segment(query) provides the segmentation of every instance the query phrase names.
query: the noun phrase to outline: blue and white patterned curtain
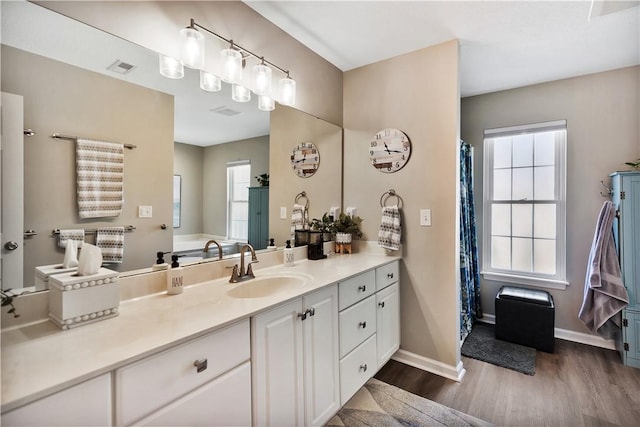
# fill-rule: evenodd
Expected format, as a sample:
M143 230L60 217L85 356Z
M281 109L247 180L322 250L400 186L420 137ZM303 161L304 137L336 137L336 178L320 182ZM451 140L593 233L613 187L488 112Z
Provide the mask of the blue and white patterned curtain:
M474 204L472 151L471 146L463 141L460 141L460 258L461 316L461 340L464 340L471 331L473 324L477 318L482 317L478 260L478 254L476 238L476 224Z

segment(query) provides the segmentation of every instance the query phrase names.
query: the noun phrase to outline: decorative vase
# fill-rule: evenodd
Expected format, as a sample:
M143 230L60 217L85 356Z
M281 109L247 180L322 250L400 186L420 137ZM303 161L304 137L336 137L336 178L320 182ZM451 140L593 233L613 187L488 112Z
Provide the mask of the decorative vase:
M352 233L343 233L339 232L336 233L335 246L335 250L336 254L352 254Z

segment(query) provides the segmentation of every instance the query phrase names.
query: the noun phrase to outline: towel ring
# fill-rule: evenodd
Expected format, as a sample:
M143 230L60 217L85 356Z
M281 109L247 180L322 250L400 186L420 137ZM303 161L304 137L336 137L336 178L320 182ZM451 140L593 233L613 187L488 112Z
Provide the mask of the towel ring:
M308 209L309 203L309 201L305 191L301 191L303 192L298 193L295 198L295 203L297 204L301 198L304 198L305 200L305 209Z
M399 208L402 206L403 202L402 198L392 189L389 190L383 193L380 199L380 205L382 208L386 207L386 204L389 198L394 197L396 198L396 201Z

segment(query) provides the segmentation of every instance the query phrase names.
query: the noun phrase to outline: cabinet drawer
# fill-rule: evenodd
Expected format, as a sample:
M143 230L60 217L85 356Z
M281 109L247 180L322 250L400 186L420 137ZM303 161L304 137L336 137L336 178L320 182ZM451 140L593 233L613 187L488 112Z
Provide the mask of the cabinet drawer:
M339 362L340 364L341 405L343 405L363 386L365 382L375 374L376 370L376 335L374 334L367 340Z
M399 280L399 264L397 261L392 263L376 268L376 290L379 291L392 284Z
M342 358L371 335L376 332L376 315L375 294L339 313L340 337L340 357Z
M249 321L246 320L143 360L116 370L116 421L118 425L128 425L182 396L250 358L250 348ZM194 361L201 361L207 359L207 368L198 373Z
M372 294L375 292L375 270L372 270L351 278L339 283L339 310L342 310Z

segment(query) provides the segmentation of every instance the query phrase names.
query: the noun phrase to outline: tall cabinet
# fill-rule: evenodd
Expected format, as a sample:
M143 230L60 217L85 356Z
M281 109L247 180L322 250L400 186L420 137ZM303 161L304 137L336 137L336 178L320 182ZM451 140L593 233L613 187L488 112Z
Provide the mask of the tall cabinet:
M621 337L617 340L617 347L622 357L623 363L640 369L640 172L616 172L611 175L613 190L613 196L612 200L619 212L619 217L614 225L614 229L624 284L629 295L629 305L622 313L623 324Z
M269 218L269 187L249 187L249 196L248 205L249 209L248 228L248 242L253 246L255 250L267 248L269 236L268 234Z

